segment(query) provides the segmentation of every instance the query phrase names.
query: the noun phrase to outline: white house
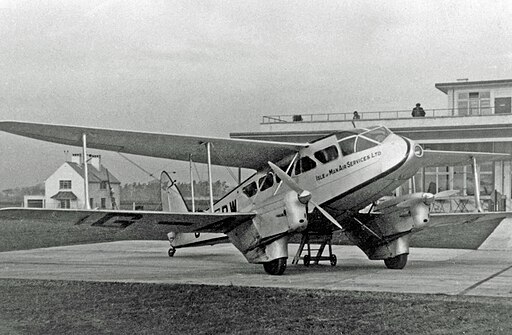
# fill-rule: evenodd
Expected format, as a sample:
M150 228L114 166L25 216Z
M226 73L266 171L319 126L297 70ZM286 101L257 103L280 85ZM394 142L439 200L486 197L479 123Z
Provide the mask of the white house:
M84 166L81 154L72 154L72 160L64 163L51 175L45 180L45 195L42 201L29 196L25 196L25 207L66 208L78 209L79 208L85 208L84 173ZM105 168L101 163L101 155L88 155L89 204L91 208L106 208L110 209L118 207L120 202L120 181Z

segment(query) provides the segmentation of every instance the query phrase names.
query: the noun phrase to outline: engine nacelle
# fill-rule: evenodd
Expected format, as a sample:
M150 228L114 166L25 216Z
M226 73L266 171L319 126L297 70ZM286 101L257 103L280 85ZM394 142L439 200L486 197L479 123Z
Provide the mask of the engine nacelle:
M414 205L410 207L410 210L411 216L413 220L413 229L418 230L420 230L424 228L429 223L430 219L429 215L430 211L430 210L429 206L428 206L422 202L420 203L414 204Z
M289 227L289 232L299 232L307 228L308 223L307 214L307 205L303 204L299 199L296 192L290 190L285 196L284 200L285 204L286 215Z

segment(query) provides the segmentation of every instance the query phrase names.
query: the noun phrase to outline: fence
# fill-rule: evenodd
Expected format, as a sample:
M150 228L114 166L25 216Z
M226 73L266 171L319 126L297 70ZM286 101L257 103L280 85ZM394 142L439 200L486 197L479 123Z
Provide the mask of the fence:
M300 122L325 122L348 121L353 121L353 113L321 113L319 114L293 114L277 115L263 116L263 124L285 123ZM483 107L473 108L469 107L467 108L435 109L425 109L426 117L449 117L488 116L498 116L504 114L494 114L494 107ZM378 111L362 112L358 112L361 120L397 119L407 119L412 117L412 109L410 110Z

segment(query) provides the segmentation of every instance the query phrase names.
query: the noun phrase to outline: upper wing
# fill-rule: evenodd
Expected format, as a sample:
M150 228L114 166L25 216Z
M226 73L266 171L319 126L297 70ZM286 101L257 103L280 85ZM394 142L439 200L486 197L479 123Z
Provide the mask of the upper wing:
M218 165L257 169L267 165L268 161L277 161L286 156L294 153L308 144L288 143L238 139L228 139L208 137L142 132L60 125L45 124L11 121L0 121L0 130L11 133L41 140L75 146L82 146L82 135L86 134L87 147L99 149L155 157L188 161L191 155L194 162L207 163L207 156L205 143L211 143L213 147L212 164Z
M468 165L472 163L472 159L475 158L477 162L483 162L497 160L508 160L512 158L512 156L508 154L494 153L470 152L456 151L448 151L428 150L424 150L423 154L423 158L424 162L423 166L427 167L442 166L459 166Z
M141 236L165 236L169 231L178 232L184 232L227 233L242 223L251 219L256 215L253 213L206 213L202 212L188 213L175 213L148 211L96 210L39 209L15 208L7 208L5 209L0 209L0 219L14 219L18 220L43 219L61 221L71 225L109 228L113 228L121 230L128 229L140 231Z

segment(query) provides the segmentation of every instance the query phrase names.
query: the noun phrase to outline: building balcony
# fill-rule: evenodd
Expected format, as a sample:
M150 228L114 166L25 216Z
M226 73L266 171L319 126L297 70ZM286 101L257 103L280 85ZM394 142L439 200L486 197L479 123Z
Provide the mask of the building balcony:
M272 115L264 116L260 125L262 131L317 130L342 130L354 128L353 122L355 122L357 128L362 128L377 124L386 126L390 128L412 127L437 126L445 126L448 124L454 126L512 123L512 114L495 114L494 107L480 107L482 108L448 109L425 109L425 117L412 117L411 110L377 111L367 112L359 112L360 119L354 121L352 113L336 113L289 115Z

